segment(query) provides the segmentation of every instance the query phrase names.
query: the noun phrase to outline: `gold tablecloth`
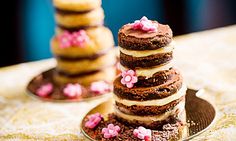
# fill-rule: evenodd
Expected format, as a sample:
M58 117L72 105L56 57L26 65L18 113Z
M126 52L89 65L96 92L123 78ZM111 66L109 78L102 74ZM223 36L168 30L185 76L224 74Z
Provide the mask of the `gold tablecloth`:
M187 85L191 88L197 89L204 88L205 92L201 97L205 98L214 103L217 109L217 117L212 127L204 133L193 139L194 141L203 140L217 140L231 141L236 140L236 25L222 28L175 37L176 44L175 53L175 62L177 66L181 71L184 76ZM51 59L36 62L26 63L0 69L0 140L84 140L83 136L80 132L80 122L84 115L92 108L103 101L105 101L108 97L91 101L76 103L56 103L44 102L30 97L25 93L25 88L29 80L34 76L42 71L55 66L55 60Z

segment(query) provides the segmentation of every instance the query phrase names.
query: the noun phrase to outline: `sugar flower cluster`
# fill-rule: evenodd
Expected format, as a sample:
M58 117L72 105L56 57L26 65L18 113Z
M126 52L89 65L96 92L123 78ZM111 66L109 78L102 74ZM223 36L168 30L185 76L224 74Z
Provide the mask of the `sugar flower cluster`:
M58 36L58 39L60 44L60 48L68 48L74 46L79 47L83 47L85 43L89 41L89 39L88 35L87 35L85 30L79 30L79 31L71 33L67 31L64 32Z
M152 32L157 32L157 30L158 24L154 24L151 20L148 20L148 18L144 16L145 17L143 17L139 20L137 20L133 23L131 24L133 29L136 30L140 30L151 33Z

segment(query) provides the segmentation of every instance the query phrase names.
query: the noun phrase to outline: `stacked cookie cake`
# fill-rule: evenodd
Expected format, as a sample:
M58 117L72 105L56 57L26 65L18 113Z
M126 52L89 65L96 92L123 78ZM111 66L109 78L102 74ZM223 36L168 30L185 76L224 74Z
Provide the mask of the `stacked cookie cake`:
M107 28L103 26L104 14L103 10L101 7L101 0L52 0L55 7L55 17L57 25L56 30L56 35L52 38L51 43L51 49L57 61L56 70L53 77L56 83L63 85L70 83L78 83L84 86L88 86L92 83L97 81L112 82L115 75L114 67L115 61L115 56L112 49L114 45L113 37L111 31Z
M172 60L174 47L172 41L172 31L168 25L164 25L157 22L149 20L144 16L142 19L138 20L131 24L124 25L119 31L118 36L118 40L120 52L120 67L122 74L114 82L115 114L118 120L124 123L135 127L142 126L152 129L161 129L164 124L172 123L181 120L185 114L185 101L186 87L183 82L181 74L173 66Z
M88 114L82 122L82 129L87 135L95 140L110 141L118 141L122 140L135 141L173 141L182 140L187 134L186 125L185 104L186 86L184 85L182 77L178 70L174 68L172 63L174 46L172 40L172 31L168 25L164 25L157 22L149 20L145 17L144 17L134 22L125 25L118 31L118 40L120 52L120 63L119 68L121 72L121 75L117 77L113 83L113 96L115 101L113 111L112 113L106 113L107 115L99 113ZM107 102L103 104L108 104Z

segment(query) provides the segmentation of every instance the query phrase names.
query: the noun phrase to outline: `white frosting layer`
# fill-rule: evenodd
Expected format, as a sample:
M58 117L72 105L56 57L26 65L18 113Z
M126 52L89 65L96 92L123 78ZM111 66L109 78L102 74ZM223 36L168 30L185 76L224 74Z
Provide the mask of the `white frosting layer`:
M129 106L135 105L142 106L162 106L167 104L171 102L180 98L186 94L187 87L185 86L187 85L183 85L181 89L176 93L172 95L162 99L153 100L141 101L135 101L124 99L122 99L118 97L114 94L113 95L113 96L115 100L116 101L124 105Z
M135 70L137 76L143 76L147 78L149 78L153 76L153 74L154 74L159 71L169 70L172 66L173 68L173 62L168 62L168 63L158 66L146 69L140 68ZM120 64L119 63L120 70L123 71L129 70L129 69L125 67Z
M161 121L166 119L170 116L175 114L178 109L180 113L181 112L184 110L185 106L185 101L184 101L182 102L181 102L177 105L171 110L164 113L160 115L150 116L142 116L132 115L126 114L122 112L115 108L114 107L115 111L114 109L116 115L122 118L128 120L132 120L130 121L135 120L140 121L148 123L156 121Z
M170 44L165 47L154 50L146 50L142 51L130 50L125 49L121 47L119 47L121 53L122 52L124 54L135 57L144 57L160 53L165 53L172 52L174 49L174 44L172 41Z

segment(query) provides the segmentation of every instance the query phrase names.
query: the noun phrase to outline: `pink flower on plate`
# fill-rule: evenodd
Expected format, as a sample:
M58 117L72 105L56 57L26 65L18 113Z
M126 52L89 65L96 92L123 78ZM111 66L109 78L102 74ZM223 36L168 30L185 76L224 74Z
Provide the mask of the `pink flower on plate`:
M103 118L101 114L99 113L94 113L96 114L89 115L88 118L89 120L85 123L85 127L92 129L96 127L101 121Z
M60 48L67 48L71 46L72 46L72 42L71 44L73 38L72 38L71 34L67 31L65 31L65 32L58 36L58 39L60 44Z
M97 82L93 82L90 87L90 90L96 94L103 94L110 91L111 90L109 84L103 81L95 81Z
M149 129L143 128L145 127L140 126L139 128L134 130L133 132L134 136L145 141L151 141L151 130Z
M148 18L144 16L139 20L136 20L135 22L131 24L133 29L136 30L142 30L148 32L157 32L157 24L154 24L152 21L148 20Z
M85 43L89 41L89 38L86 33L85 30L79 30L79 31L71 33L70 33L67 31L66 31L60 35L59 34L58 39L60 44L60 48L68 48L72 46L83 47Z
M45 97L52 93L53 89L53 85L50 83L46 83L48 84L45 84L41 86L39 86L41 87L36 90L36 94L41 97Z
M77 84L67 84L67 86L63 89L64 95L70 98L74 98L78 97L82 95L82 89L81 85Z
M83 47L84 43L88 42L89 40L89 38L86 33L85 30L79 30L79 31L72 33L72 37L73 37L72 43L74 46L78 46Z
M128 70L126 71L122 71L121 77L122 76L121 82L122 84L127 86L128 88L132 88L135 82L136 83L138 81L137 77L135 73L136 72L132 70Z
M117 136L119 131L120 131L120 127L118 125L114 126L113 124L109 124L107 128L103 128L102 130L102 134L104 134L104 138L111 138Z

